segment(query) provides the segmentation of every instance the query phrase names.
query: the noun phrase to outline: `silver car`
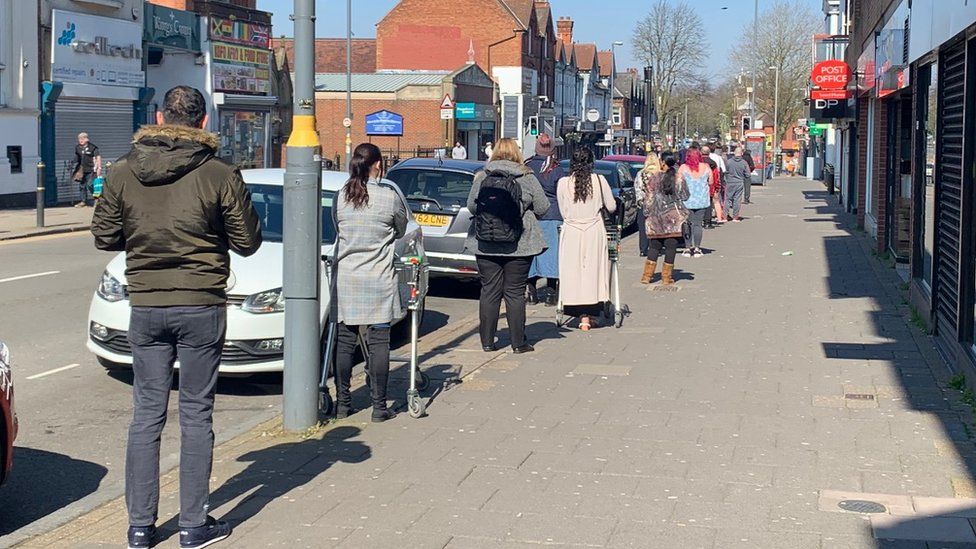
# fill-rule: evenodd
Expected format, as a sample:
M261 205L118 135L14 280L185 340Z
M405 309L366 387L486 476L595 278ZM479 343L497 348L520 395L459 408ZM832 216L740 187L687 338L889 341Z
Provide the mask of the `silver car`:
M422 227L424 248L429 261L431 274L459 278L470 278L478 275L476 257L465 252L464 245L473 218L466 205L475 174L484 169L484 162L415 158L399 163L389 171L386 177L396 183L405 197L416 221Z

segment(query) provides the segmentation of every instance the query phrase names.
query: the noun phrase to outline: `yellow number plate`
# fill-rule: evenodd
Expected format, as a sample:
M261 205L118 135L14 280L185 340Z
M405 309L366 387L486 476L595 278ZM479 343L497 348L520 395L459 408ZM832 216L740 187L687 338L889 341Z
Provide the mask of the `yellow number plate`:
M423 214L419 213L414 215L416 222L422 226L441 227L447 226L450 222L450 217L448 216L429 214Z

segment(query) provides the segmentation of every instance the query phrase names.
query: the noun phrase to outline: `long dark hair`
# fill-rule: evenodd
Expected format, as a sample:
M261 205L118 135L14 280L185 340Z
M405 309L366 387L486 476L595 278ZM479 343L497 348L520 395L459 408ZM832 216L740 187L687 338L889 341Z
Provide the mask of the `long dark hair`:
M668 196L674 195L676 190L676 171L675 166L677 162L674 154L670 151L665 151L660 155L662 163L667 167L661 183L661 189L664 194Z
M369 199L367 184L370 178L372 166L382 161L382 153L378 147L370 143L363 143L356 147L350 163L350 177L345 186L345 200L353 205L356 210L368 205Z
M585 202L593 192L592 179L594 159L594 155L592 151L584 147L576 150L573 155L571 162L571 172L574 179L574 202Z

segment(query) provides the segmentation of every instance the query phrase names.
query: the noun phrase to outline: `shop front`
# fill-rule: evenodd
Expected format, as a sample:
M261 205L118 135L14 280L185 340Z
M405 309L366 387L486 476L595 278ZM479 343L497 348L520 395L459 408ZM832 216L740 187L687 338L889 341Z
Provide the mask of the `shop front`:
M207 71L204 65L201 38L201 24L199 15L189 11L178 10L147 3L145 7L143 38L146 52L146 76L147 86L156 90L153 103L149 105L145 122L155 125L155 115L163 101L167 91L178 85L188 85L205 92L207 88Z
M878 174L885 186L884 234L879 234L879 239L883 238L887 249L898 262L907 263L911 255L912 151L912 92L908 67L907 48L909 24L909 4L907 0L902 0L877 35L875 60L876 76L876 94L885 107L884 160Z
M52 26L60 31L52 33L51 81L45 83L42 105L42 156L48 167L46 182L48 203L61 203L79 200L80 192L72 173L77 135L84 132L99 149L103 162L107 164L129 152L133 132L143 122L146 103L152 96L152 91L146 88L143 67L142 25L122 20L60 10L52 10Z
M456 112L456 141L461 143L467 148L469 160L484 159L484 151L487 144L495 141L496 124L495 119L495 109L493 105L481 105L474 103L457 103L455 108Z
M211 122L212 127L221 137L219 156L243 169L271 167L273 113L278 99L272 94L271 75L272 65L269 47L270 27L260 24L215 16L211 16L209 20L210 58L211 81L215 113Z
M976 182L976 149L969 143L976 133L976 5L960 8L935 0L915 0L912 5L912 32L909 57L912 66L914 125L912 151L913 214L911 302L918 310L930 312L927 319L942 352L955 369L972 374L976 366L976 201L973 189Z

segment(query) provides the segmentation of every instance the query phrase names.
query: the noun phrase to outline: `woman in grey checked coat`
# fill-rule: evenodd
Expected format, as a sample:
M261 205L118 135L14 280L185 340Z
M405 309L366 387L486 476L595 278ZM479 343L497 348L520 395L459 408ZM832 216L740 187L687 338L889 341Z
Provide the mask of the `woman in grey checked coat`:
M405 234L408 220L406 206L393 189L380 185L382 173L382 154L374 144L361 144L356 148L350 164L350 178L336 198L337 242L337 289L336 294L338 318L336 370L337 392L337 417L344 418L353 413L350 389L351 376L360 327L367 329L373 422L382 422L395 417L396 413L388 409L386 396L389 371L391 323L400 316L401 307L394 265L395 242Z

